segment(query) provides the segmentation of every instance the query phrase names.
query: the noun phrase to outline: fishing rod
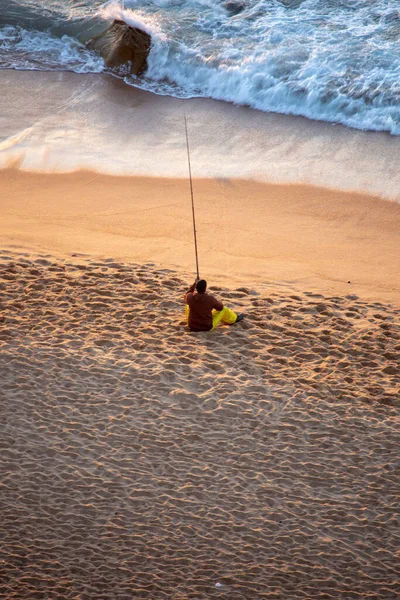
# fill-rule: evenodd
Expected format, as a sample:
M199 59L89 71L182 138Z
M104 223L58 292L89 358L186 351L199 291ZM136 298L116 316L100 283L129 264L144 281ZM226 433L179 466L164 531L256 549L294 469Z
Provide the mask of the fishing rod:
M184 117L187 149L188 165L190 183L190 187L192 208L192 214L193 228L195 251L196 265L197 279L200 280L199 271L198 256L196 227L195 214L194 202L193 189L191 169L190 155L188 135L186 114Z

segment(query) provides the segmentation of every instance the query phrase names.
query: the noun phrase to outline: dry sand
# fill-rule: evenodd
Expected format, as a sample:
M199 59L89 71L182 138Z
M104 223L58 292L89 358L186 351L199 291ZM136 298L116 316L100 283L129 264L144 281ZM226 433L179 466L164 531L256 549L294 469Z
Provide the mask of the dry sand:
M273 185L251 181L206 179L193 181L201 276L221 285L292 286L294 290L304 290L343 295L354 293L366 299L390 302L400 307L400 204L364 195L301 185ZM116 177L88 172L46 175L7 169L0 172L0 242L2 246L26 247L30 250L66 254L76 252L137 262L151 261L184 273L195 271L189 181L172 178Z
M11 169L0 172L0 354L2 513L1 598L21 600L246 599L396 599L398 595L399 419L400 346L399 205L370 197L303 186L276 186L236 180L195 180L195 192L201 270L224 303L247 314L240 324L204 334L189 333L184 324L182 295L193 276L194 258L188 183L179 179L123 178L82 172L66 175L39 175Z
M233 327L223 327L212 333L194 334L185 329L181 296L187 284L178 273L153 265L77 256L61 258L7 250L1 253L0 291L1 471L2 554L0 596L6 599L80 600L191 599L221 598L255 600L259 598L348 600L362 598L394 600L398 597L399 403L399 310L382 303L363 300L352 294L328 296L307 292L294 293L278 287L267 295L248 289L215 288L215 293L231 307L245 311L247 319ZM11 215L20 240L48 245L55 218L39 213L42 237L28 238L28 226L39 222L27 213L25 230L20 217ZM65 205L66 224L61 244L75 231L69 224L86 216Z

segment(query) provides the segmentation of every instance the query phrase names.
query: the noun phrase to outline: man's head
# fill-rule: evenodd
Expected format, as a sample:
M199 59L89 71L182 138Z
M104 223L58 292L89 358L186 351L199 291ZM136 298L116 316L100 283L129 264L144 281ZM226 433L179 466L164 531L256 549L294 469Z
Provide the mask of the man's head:
M196 289L199 294L205 293L207 286L207 282L203 279L202 279L198 281L196 285Z

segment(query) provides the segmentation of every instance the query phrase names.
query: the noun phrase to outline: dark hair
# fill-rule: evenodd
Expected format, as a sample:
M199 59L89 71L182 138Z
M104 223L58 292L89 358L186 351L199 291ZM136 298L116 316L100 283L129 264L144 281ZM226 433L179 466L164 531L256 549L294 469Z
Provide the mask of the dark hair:
M203 279L201 280L199 280L196 285L196 289L198 293L204 293L206 289L207 285L207 282Z

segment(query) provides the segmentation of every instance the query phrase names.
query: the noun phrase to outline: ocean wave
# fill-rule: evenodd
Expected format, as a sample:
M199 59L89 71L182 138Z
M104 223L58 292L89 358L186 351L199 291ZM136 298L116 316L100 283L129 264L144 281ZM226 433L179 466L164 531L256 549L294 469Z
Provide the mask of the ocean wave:
M393 53L393 23L397 23L398 14L383 1L372 2L373 6L360 2L356 11L344 5L333 7L327 3L308 0L294 3L281 3L278 8L264 1L244 3L241 11L232 15L225 3L217 3L206 0L157 0L150 11L148 1L132 0L122 5L111 0L103 11L108 18L119 18L144 29L152 35L152 46L144 79L128 76L125 82L153 92L185 98L208 97L254 108L262 111L305 116L311 119L338 123L364 130L387 131L396 135L400 134L400 87L397 74L400 67L400 54Z
M18 26L9 26L0 27L0 63L2 68L9 68L31 70L69 70L79 73L98 73L104 71L104 62L102 58L86 49L77 39L64 34L59 38L47 32L41 31L29 31Z
M144 12L140 10L134 10L129 8L125 8L118 2L111 0L102 7L98 13L101 18L110 23L114 20L121 20L133 27L139 28L147 33L151 36L153 41L157 38L165 39L161 28L159 27L156 16L148 15Z
M123 3L112 0L102 5L96 0L82 0L80 6L69 7L67 34L57 35L50 31L34 31L16 25L0 27L0 66L17 68L68 69L83 73L104 71L103 60L82 45L93 34L93 22L86 19L96 16L95 27L104 29L116 18L150 33L152 41L147 70L144 77L126 76L126 83L160 94L183 98L208 97L268 112L299 115L312 119L340 123L357 129L384 131L400 136L400 13L389 0L354 0L351 4L324 0L226 0L127 0ZM55 0L51 7L60 5L60 16L65 20L65 5Z

